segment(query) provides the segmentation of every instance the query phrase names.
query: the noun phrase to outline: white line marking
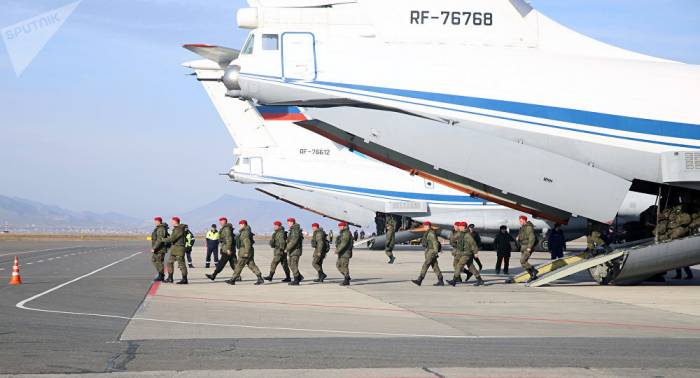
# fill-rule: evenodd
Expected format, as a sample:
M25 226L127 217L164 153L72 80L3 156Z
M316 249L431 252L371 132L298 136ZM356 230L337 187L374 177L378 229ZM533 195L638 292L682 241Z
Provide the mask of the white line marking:
M24 265L32 265L33 263L34 262L29 262Z
M60 258L62 257L59 256L55 257L55 259L62 259Z
M38 260L37 263L41 263L45 261L42 259L43 260Z
M48 258L47 261L51 261L55 258Z
M25 310L49 313L119 319L130 321L142 321L186 325L206 326L249 329L321 333L394 337L411 338L462 339L490 339L525 338L529 336L487 336L465 335L436 335L392 333L365 331L296 328L286 327L262 326L257 326L238 324L218 323L196 322L162 319L148 318L136 316L131 317L118 315L91 313L76 312L44 309L27 307L28 303L71 284L132 258L144 252L138 252L104 266L84 275L78 277L21 301L16 304L17 308Z
M69 249L80 248L85 247L83 246L74 246L70 247L64 247L60 248L44 249L40 250L22 251L14 252L10 253L0 254L0 257L9 256L20 255L39 252L56 251Z

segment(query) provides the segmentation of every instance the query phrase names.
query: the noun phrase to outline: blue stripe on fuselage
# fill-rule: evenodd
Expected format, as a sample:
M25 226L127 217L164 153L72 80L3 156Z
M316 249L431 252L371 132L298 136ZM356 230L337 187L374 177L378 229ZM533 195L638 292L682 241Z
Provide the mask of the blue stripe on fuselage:
M639 118L557 107L508 101L446 94L351 84L318 81L314 84L333 86L357 90L411 98L502 112L584 125L645 134L669 137L700 140L700 125Z
M569 122L574 122L581 125L598 127L615 130L667 137L671 137L700 140L700 125L638 118L540 105L443 94L339 83L327 82L295 82L285 81L278 77L269 76L246 73L241 75L264 79L272 79L283 83L322 89L303 84L315 84L348 88L353 89L434 101L442 101L450 104L467 106L522 115ZM700 147L691 145L636 138L552 125L548 124L467 111L456 109L369 95L366 96L449 110L548 127L559 129L633 141L696 149ZM328 89L335 92L362 95L358 93L346 92L340 90ZM423 93L422 97L410 97L411 94L419 95ZM509 104L515 108L508 108Z
M368 195L407 200L419 200L441 202L466 203L486 203L483 199L476 198L468 196L419 193L393 191L355 187L300 180L270 176L264 176L269 179L304 185L317 187L326 189L343 191L355 194Z

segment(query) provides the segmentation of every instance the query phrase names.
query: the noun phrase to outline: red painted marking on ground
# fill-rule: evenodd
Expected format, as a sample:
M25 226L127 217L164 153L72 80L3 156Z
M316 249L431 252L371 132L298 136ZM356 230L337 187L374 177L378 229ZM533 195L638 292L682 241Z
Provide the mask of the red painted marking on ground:
M308 303L297 303L273 301L263 301L243 300L200 297L179 296L159 295L159 297L165 298L197 300L219 302L228 302L273 305L324 308L334 308L390 312L405 313L414 313L428 315L448 316L459 317L476 317L485 319L540 322L566 324L594 325L601 326L634 328L668 330L675 330L695 332L700 332L700 328L682 327L632 323L622 323L606 321L563 319L559 319L539 317L496 315L460 312L451 312L411 310L399 308L391 308L369 307L342 305L332 305Z
M152 297L156 295L159 287L161 283L160 281L155 281L151 286L148 291L147 296Z

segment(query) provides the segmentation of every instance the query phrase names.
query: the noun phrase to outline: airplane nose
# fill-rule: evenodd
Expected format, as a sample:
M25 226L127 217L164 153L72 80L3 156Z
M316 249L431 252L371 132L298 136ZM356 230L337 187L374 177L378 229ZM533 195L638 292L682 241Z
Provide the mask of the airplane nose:
M227 90L226 96L235 98L239 98L241 95L241 89L239 81L241 67L237 65L229 65L225 70L222 80Z

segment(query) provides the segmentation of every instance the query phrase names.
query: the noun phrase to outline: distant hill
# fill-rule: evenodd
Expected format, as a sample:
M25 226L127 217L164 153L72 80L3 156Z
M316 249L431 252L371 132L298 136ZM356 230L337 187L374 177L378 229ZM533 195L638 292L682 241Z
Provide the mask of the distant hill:
M153 226L150 218L143 219L115 213L78 212L21 198L0 195L0 232L7 221L11 232L69 233L149 233ZM213 223L218 223L219 217L226 216L237 228L239 220L246 219L257 234L272 233L272 223L276 220L286 223L288 217L295 217L305 231L309 231L312 223L317 222L327 229L331 228L336 229L336 222L277 200L271 201L260 200L224 195L216 200L187 212L176 214L196 233L202 233Z
M139 232L144 230L146 225L141 220L117 213L110 213L78 212L17 197L9 197L0 195L0 228L4 228L6 221L12 231L35 232Z
M252 227L254 232L260 234L272 232L272 224L276 219L284 223L288 217L294 217L305 231L310 231L310 225L315 222L320 224L327 229L338 224L336 222L290 205L281 201L267 201L236 197L229 195L223 195L215 201L180 215L183 222L187 223L192 230L198 232L205 230L213 223L218 223L219 216L226 216L236 227L241 219L246 219Z

